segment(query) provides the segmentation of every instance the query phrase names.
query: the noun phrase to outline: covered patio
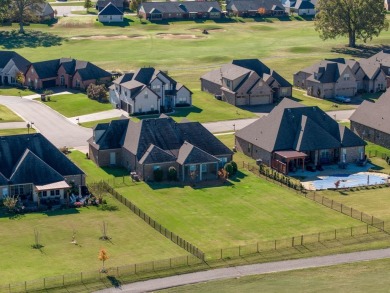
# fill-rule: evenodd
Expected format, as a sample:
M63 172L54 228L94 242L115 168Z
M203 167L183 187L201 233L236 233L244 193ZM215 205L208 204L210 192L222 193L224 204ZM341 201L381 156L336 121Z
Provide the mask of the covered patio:
M286 175L291 171L296 171L296 170L301 167L303 171L305 168L305 158L308 156L305 153L293 150L289 150L285 151L278 151L274 152L272 158L271 163L271 167L279 172L280 172Z

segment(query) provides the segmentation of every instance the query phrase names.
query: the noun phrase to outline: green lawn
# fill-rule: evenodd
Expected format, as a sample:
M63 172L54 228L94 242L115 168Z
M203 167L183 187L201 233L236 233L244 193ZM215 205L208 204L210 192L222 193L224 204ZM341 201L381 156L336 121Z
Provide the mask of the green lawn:
M17 96L19 97L20 95L24 96L36 94L36 93L28 89L21 89L13 87L7 86L0 86L0 95L7 96Z
M0 123L11 122L23 122L24 120L9 109L5 106L4 105L0 105Z
M245 292L275 292L353 292L357 293L376 292L388 292L390 285L390 272L388 269L390 266L390 259L379 260L325 267L310 269L297 270L288 272L274 273L213 281L177 287L159 291L170 293L178 292L182 293L209 292L222 292L226 293Z
M0 129L0 136L16 135L19 134L26 134L28 133L27 126L26 128L22 128L8 129ZM29 129L29 133L35 133L36 131L35 129L31 128Z
M108 203L118 207L119 211L102 211L94 207L67 210L57 212L28 214L10 219L4 213L0 215L0 230L2 249L0 253L2 272L0 276L0 284L5 284L50 276L98 270L102 265L97 257L100 248L105 247L110 258L106 263L106 267L119 266L185 255L187 252L183 250L152 229L142 220L133 214L129 209L110 197L106 197ZM38 229L40 236L40 243L44 246L41 251L30 248L34 241L34 229ZM107 234L112 238L110 242L99 240L102 235L103 220L107 223ZM71 244L73 228L76 232L76 238L78 245Z
M112 121L112 120L116 120L118 118L110 118L106 119L98 120L88 122L80 123L81 126L88 128L94 128L97 124L102 123L108 123Z
M100 103L97 101L89 99L85 94L80 93L76 94L71 94L57 95L51 96L51 100L43 103L50 107L54 110L60 113L66 117L74 117L112 109L112 105L109 103Z
M366 153L369 157L371 161L375 166L373 169L376 170L390 174L390 165L381 157L384 155L390 156L390 150L381 146L375 144L370 142L366 142L369 144L366 147Z

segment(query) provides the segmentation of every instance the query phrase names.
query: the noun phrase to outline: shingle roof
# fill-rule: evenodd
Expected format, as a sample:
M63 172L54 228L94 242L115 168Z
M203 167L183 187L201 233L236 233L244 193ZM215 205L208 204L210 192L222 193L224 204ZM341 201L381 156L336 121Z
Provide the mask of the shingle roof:
M99 147L100 150L111 149L116 149L121 148L124 135L126 131L128 124L128 120L124 119L119 119L121 120L112 120L108 125L104 124L103 129L106 128L105 132L104 133L99 139L99 140L95 142ZM100 127L99 124L95 127Z
M382 50L382 51L374 55L367 59L374 62L378 62L383 65L387 67L390 67L390 51L388 50Z
M273 10L273 7L283 7L281 1L277 0L238 0L240 1L235 0L231 0L227 5L227 10L246 11L256 11L260 8L264 8L267 10Z
M98 6L98 10L102 10L105 7L110 3L111 3L117 7L120 11L123 11L123 0L98 0L96 3L97 8Z
M60 59L56 59L54 60L50 60L32 63L31 65L35 70L40 79L52 78L57 77L57 73L60 63Z
M36 168L38 172L45 164L45 172L49 172L50 176L45 173L47 177L52 179L56 176L55 173L59 173L61 176L74 175L80 175L85 173L73 163L40 133L35 134L30 134L7 136L0 137L0 172L4 177L10 179L12 175L14 180L39 180L44 181L44 179L39 179L40 174L34 174L33 169ZM46 171L53 169L55 171Z
M182 165L191 164L208 163L219 162L219 159L209 154L197 147L185 141L181 147L178 154L177 162Z
M17 53L13 51L0 51L0 68L4 68L8 62L12 59L19 70L20 70L24 73L27 71L28 67L31 63L26 59Z
M150 164L161 163L172 162L176 161L176 157L171 154L152 144L151 144L142 157L139 161L140 164Z
M236 132L236 136L245 140L261 148L270 152L282 150L291 150L303 151L327 148L358 146L362 146L366 143L350 130L339 124L317 106L313 107L305 106L286 98L268 115L261 118L244 128Z
M143 7L146 13L152 13L154 9L160 13L176 13L199 12L209 12L210 8L214 11L221 11L221 7L217 1L186 1L184 2L144 2L140 4L140 7ZM155 10L153 13L157 13Z
M305 0L297 0L296 4L295 5L295 9L314 9L315 7L315 6L311 1Z
M118 15L122 16L123 15L123 11L117 7L111 2L105 6L98 14L99 15Z
M350 121L356 122L374 129L376 129L385 133L390 134L390 91L387 91L380 96L378 100L374 103L368 101L364 101L350 117Z

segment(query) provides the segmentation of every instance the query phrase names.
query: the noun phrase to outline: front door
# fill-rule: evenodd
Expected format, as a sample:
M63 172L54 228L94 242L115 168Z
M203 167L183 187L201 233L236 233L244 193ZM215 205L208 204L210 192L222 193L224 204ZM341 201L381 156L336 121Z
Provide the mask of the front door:
M110 165L115 165L116 163L116 154L115 152L111 152L110 155Z

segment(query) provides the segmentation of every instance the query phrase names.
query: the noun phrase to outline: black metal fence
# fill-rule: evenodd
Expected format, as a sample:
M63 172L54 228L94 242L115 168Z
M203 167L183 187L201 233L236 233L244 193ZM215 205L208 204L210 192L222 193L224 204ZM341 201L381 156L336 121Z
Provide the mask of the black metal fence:
M171 241L201 260L204 260L204 254L199 248L192 244L173 232L172 232L160 224L148 215L135 205L129 200L120 194L111 187L108 183L104 181L100 181L99 183L95 183L100 188L111 194L113 197L126 206L135 214L145 221L147 224L167 238L171 240Z

